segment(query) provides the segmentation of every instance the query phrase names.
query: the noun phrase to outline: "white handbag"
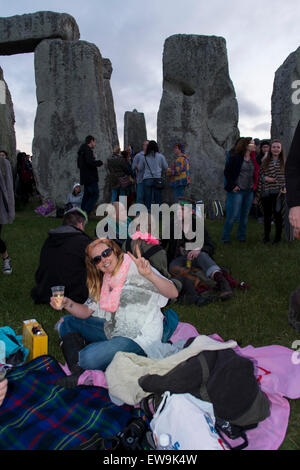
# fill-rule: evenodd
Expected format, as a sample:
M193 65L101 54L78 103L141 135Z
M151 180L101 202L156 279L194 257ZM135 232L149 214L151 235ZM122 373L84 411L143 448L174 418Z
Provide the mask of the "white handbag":
M227 450L226 446L217 432L214 427L215 419L212 404L196 398L190 394L170 394L170 392L165 392L161 402L150 423L156 447L158 447L159 437L163 434L169 434L171 438L171 442L173 450Z

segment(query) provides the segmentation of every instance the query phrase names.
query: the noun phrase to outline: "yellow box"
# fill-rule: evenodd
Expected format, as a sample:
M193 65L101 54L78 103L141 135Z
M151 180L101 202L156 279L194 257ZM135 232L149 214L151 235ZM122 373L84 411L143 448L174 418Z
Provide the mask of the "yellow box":
M48 337L46 333L36 319L29 320L23 321L23 331L22 340L23 346L29 349L29 354L27 360L31 360L39 356L46 355L48 354Z

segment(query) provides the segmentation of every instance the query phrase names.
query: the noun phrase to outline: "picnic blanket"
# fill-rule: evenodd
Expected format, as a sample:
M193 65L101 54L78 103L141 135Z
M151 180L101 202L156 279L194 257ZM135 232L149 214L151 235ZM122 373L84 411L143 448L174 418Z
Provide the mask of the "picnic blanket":
M8 393L0 409L0 450L71 450L88 441L97 433L105 439L109 439L123 429L131 418L135 416L143 416L142 411L126 405L120 407L115 405L110 401L107 391L103 388L92 386L80 386L73 389L66 389L56 385L57 379L65 375L59 364L54 358L48 356L41 356L26 364L14 369L8 373Z
M249 443L247 450L278 450L284 440L288 426L290 411L290 405L287 398L292 399L300 398L300 365L297 361L293 361L293 355L295 351L279 345L274 345L257 348L250 345L241 349L239 346L234 349L237 353L252 360L255 366L255 374L261 386L262 391L266 394L271 403L271 413L269 417L258 425L258 427L247 432ZM188 339L199 335L197 330L192 324L180 322L169 340L174 343L182 339ZM79 379L79 384L96 384L107 388L105 373L98 371L85 371ZM223 340L219 335L215 334L210 337L223 342ZM232 441L233 446L237 446L240 441ZM65 370L68 375L70 373L66 366Z

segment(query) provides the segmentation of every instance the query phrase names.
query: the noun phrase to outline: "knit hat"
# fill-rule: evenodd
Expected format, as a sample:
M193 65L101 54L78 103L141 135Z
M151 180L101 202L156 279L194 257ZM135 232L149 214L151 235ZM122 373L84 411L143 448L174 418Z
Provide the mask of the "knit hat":
M88 216L86 212L81 209L77 207L72 207L72 208L64 212L64 216L71 213L77 212L81 214L85 219L87 223L88 221Z
M74 183L72 190L73 192L75 188L82 185L79 184L81 183L75 182L77 183Z

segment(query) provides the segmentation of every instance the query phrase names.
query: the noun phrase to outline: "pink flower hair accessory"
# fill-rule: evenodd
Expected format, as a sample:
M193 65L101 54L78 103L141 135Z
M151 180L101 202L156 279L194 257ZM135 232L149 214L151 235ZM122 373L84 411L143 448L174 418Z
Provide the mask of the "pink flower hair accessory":
M148 244L159 245L159 240L157 239L149 233L143 233L139 231L138 231L131 235L132 240L135 240L140 239L144 241Z

